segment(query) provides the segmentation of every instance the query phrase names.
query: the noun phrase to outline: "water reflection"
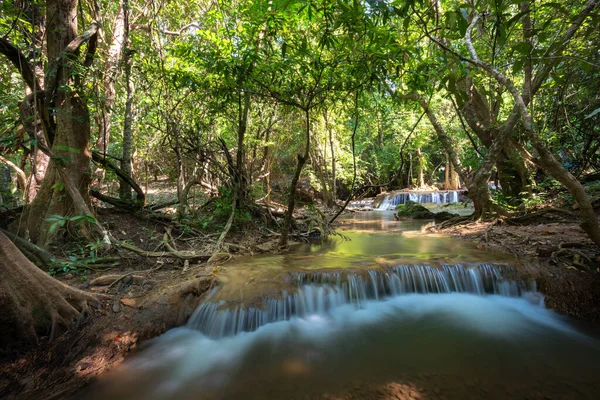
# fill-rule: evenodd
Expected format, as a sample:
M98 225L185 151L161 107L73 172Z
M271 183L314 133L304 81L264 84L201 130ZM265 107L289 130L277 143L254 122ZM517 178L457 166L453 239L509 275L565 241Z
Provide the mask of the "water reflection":
M512 265L519 265L519 261L508 255L478 248L472 243L438 235L422 233L422 228L432 221L414 220L396 221L393 217L393 212L385 211L353 213L342 218L340 231L343 237L333 236L325 244L300 244L293 246L289 252L276 255L263 255L235 260L224 265L219 273L221 280L226 283L216 298L240 301L245 301L254 296L275 294L281 289L284 275L291 271L328 270L360 270L406 264L425 264L433 266L448 264L508 263Z

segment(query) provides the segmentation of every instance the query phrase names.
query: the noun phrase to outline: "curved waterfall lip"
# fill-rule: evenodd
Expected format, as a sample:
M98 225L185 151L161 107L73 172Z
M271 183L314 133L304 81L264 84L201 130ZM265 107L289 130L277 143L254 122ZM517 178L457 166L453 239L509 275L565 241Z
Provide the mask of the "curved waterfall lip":
M474 267L465 267L461 265L444 265L441 269L423 265L401 265L384 269L368 270L361 273L343 271L325 272L295 272L291 274L293 280L298 286L294 289L282 290L278 297L262 298L259 305L228 304L225 300L214 301L212 295L198 307L188 322L188 327L198 330L210 337L217 338L235 335L242 332L250 332L270 323L298 318L306 319L316 316L328 316L335 309L348 306L360 309L367 301L385 301L402 295L414 294L466 293L480 296L495 295L506 297L523 297L536 304L543 305L543 297L536 289L535 281L530 279L518 279L516 270L509 266L497 266L484 264Z
M459 195L460 191L456 190L455 191L433 192L401 192L389 195L384 199L377 209L380 210L386 210L395 208L398 205L405 204L408 200L418 203L434 203L441 204L459 202Z

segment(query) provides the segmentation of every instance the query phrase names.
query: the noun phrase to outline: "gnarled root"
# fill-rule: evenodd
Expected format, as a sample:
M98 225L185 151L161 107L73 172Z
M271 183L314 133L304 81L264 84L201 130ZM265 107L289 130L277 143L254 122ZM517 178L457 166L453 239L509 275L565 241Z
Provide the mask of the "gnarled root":
M40 336L48 336L53 339L62 332L72 327L78 327L89 312L91 307L100 307L102 297L73 288L51 277L30 262L6 236L0 233L0 279L0 343L9 348L15 348L37 343Z

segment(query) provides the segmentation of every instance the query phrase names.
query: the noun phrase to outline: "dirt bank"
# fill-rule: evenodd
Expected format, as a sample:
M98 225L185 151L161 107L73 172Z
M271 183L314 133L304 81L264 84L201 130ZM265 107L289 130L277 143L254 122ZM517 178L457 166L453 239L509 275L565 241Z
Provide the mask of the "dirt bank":
M452 237L475 242L479 248L488 248L508 253L532 266L531 273L538 283L538 289L546 295L546 306L573 317L587 321L600 321L600 250L595 246L576 222L559 213L548 212L538 216L528 218L519 223L511 223L498 221L488 222L472 222L437 230Z

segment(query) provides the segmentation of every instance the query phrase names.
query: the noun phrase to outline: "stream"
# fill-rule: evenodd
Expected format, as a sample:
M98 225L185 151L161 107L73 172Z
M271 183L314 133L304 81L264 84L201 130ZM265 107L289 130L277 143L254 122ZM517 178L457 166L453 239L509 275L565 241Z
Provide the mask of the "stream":
M342 219L340 234L323 245L296 244L285 254L245 257L226 264L218 271L223 285L213 290L185 325L150 341L119 367L87 389L84 399L397 399L525 399L600 399L600 341L595 333L544 307L543 294L538 292L526 262L476 247L473 243L422 232L430 221L395 221L391 211L355 213Z

